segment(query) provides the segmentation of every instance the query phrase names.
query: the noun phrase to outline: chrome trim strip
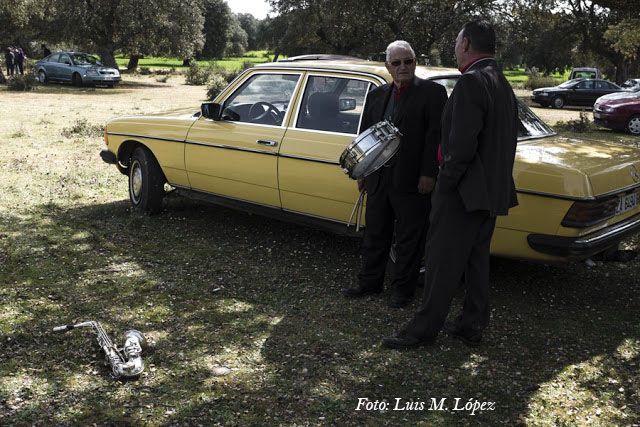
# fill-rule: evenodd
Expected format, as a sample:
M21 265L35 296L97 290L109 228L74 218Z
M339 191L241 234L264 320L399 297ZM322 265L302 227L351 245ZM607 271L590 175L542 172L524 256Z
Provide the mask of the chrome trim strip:
M242 147L238 147L221 144L209 143L202 142L190 140L185 141L186 144L217 148L254 153L271 155L278 156L278 151L273 151L254 149Z
M159 140L163 141L176 142L182 143L186 142L184 139L166 138L157 137L139 134L121 133L111 132L107 132L107 135L124 136L128 136L142 138Z
M316 162L321 163L336 165L340 165L339 161L334 161L321 159L317 159L308 157L291 155L285 154L279 154L279 157L299 160Z
M312 69L314 71L324 71L334 73L341 73L345 74L365 76L373 78L380 82L382 84L386 84L387 82L385 79L374 73L370 73L365 71L341 70L343 69L330 68L316 67L312 65L305 64L305 66L297 68L293 67L284 67L276 66L275 65L273 69L269 68L272 66L265 66L265 64L273 64L271 63L264 63L258 64L251 69L254 69L277 71L284 70L288 71L307 72Z
M623 224L612 224L610 229L605 228L604 230L600 232L596 231L590 235L588 235L583 238L578 237L575 241L576 244L591 244L608 238L608 237L622 233L630 229L640 225L640 215L635 215L635 217L631 217L624 221L623 220Z
M636 183L629 186L614 190L610 192L601 194L596 196L582 197L564 195L552 194L543 192L539 192L530 190L516 189L516 192L526 194L536 195L546 197L564 200L597 200L609 197L621 193L640 188L640 183Z

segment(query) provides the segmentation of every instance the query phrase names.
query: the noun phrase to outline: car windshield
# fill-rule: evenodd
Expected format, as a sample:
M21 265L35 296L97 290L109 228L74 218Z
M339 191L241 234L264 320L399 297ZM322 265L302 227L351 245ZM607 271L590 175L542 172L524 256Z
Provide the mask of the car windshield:
M566 88L571 86L575 84L582 79L571 79L573 80L569 80L557 86L561 88Z
M73 62L77 65L94 65L99 63L97 62L99 62L97 58L93 56L85 54L73 54L75 55L71 55Z

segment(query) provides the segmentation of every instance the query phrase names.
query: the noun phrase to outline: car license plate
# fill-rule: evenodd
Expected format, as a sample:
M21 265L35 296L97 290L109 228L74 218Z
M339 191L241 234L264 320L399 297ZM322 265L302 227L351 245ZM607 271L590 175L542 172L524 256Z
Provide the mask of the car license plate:
M594 112L593 114L594 118L601 118L601 114L597 112Z
M618 206L616 208L616 215L626 212L635 208L638 204L638 191L633 193L619 198L618 202Z

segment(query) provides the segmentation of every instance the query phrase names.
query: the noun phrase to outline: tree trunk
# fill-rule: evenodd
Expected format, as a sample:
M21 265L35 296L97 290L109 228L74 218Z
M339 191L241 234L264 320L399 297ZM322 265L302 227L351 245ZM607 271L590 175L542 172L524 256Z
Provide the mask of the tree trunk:
M118 68L116 61L115 62L114 50L112 46L102 46L97 49L99 55L104 66L115 68Z
M279 50L276 50L274 53L274 55L273 62L277 62L278 58L279 58L280 54Z
M629 65L630 65L627 61L621 60L617 62L616 66L615 81L617 84L621 84L628 80L629 72Z
M187 67L191 65L191 58L186 58L184 59L183 60L183 66L187 66Z
M4 84L6 83L6 79L1 68L0 69L0 84Z
M139 60L142 57L139 55L132 55L131 54L130 59L127 65L127 70L129 71L133 71L137 69Z

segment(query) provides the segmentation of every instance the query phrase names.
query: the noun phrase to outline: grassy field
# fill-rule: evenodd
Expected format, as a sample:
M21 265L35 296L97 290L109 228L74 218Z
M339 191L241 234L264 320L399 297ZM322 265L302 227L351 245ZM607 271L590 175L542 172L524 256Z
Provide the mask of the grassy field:
M208 60L194 61L197 65L205 67L211 65L216 65L231 70L237 70L241 68L244 62L259 63L269 62L273 60L273 56L266 51L248 51L241 57L229 57L216 60ZM156 57L147 57L139 60L138 67L145 67L151 69L171 69L169 68L183 69L188 67L183 66L183 60L178 58ZM120 55L116 57L116 61L120 69L125 69L130 58Z
M339 290L356 279L359 241L264 218L170 197L162 215L136 216L129 211L126 178L100 160L101 127L110 117L198 106L205 97L205 87L185 86L177 75L166 83L143 77L126 77L125 84L114 90L51 85L30 93L11 93L0 87L0 180L3 184L0 211L0 425L390 425L637 425L640 421L640 327L637 310L640 305L640 261L551 266L493 259L491 278L492 321L483 346L473 351L444 336L427 349L402 352L383 350L378 342L408 318L417 305L404 310L388 309L384 297L347 302ZM79 330L60 335L50 332L54 325L97 319L119 345L124 331L133 327L143 332L149 342L142 355L148 367L137 381L122 382L111 380L91 330ZM359 398L390 402L426 402L424 411L356 411ZM635 146L638 139L603 130L593 130L593 136ZM468 402L494 402L493 411L453 411L456 397L460 408ZM432 400L446 398L447 411L429 410ZM638 237L625 242L625 248L639 250ZM579 112L565 109L563 118L576 118ZM535 109L544 115L556 110Z

